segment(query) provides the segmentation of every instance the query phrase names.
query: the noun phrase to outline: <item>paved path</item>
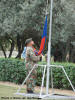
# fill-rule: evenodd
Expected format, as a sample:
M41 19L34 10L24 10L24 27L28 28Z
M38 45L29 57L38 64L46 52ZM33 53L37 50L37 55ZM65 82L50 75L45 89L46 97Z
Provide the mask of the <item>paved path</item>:
M13 51L12 53L12 57L16 57L18 53L17 51ZM0 51L0 57L4 57L4 55L2 51ZM10 52L8 51L6 51L6 54L8 58Z

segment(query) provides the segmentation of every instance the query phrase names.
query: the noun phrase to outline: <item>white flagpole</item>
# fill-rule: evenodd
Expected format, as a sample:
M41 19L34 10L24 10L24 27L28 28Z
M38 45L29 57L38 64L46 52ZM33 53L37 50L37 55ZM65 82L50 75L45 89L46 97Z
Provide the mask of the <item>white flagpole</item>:
M49 91L49 80L50 70L49 69L50 65L51 53L51 40L52 28L52 16L53 4L53 0L51 0L50 9L50 21L49 32L49 36L48 49L48 54L47 67L47 75L46 88L46 95L48 95Z

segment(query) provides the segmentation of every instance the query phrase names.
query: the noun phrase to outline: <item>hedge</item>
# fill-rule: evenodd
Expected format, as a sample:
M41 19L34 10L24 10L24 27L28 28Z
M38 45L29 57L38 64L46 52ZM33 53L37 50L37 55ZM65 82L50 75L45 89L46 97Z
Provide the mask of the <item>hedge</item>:
M25 62L23 60L15 59L6 59L2 58L2 60L0 57L0 81L7 81L12 82L17 84L21 84L25 78L26 76ZM63 75L63 71L59 68L53 68L53 72L54 86L56 88L71 89L71 87L64 74ZM57 63L51 63L53 64L66 66L64 67L68 75L74 86L75 86L75 64L71 63L63 63L55 62ZM42 72L42 68L38 67L37 72L38 72L37 75L37 85L41 85ZM41 65L43 62L40 62ZM46 77L45 80L46 82Z

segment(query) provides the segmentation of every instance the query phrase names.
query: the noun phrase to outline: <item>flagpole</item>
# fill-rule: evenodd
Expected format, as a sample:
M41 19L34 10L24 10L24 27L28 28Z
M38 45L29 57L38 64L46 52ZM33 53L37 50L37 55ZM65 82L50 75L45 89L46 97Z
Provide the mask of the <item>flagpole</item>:
M46 95L48 95L49 91L49 80L50 70L50 66L51 60L50 62L51 56L51 40L52 28L52 16L53 4L53 0L51 0L50 9L50 19L49 32L49 36L48 49L48 53L47 66L47 75L46 88Z

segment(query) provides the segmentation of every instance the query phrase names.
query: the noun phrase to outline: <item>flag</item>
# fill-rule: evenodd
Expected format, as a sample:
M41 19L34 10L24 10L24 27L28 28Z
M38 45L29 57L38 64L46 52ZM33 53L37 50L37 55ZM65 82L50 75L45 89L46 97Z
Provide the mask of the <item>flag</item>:
M47 34L47 15L45 21L43 32L43 33L40 46L39 52L36 51L36 49L34 49L35 54L38 55L39 55L43 52L45 45Z

